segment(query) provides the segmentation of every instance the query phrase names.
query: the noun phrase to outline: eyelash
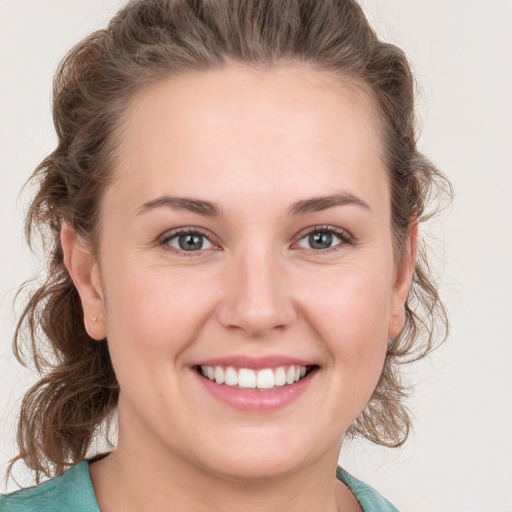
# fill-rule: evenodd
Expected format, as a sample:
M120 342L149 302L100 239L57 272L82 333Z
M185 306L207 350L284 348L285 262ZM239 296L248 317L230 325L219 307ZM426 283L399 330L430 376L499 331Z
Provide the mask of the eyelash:
M337 251L346 245L353 245L354 241L353 236L345 230L328 225L321 226L313 226L302 231L296 236L294 241L291 246L292 248L298 244L307 237L319 233L328 233L334 235L340 239L340 242L328 248L322 249L304 248L316 254L324 254ZM172 240L184 235L197 235L208 241L216 251L220 249L219 245L211 240L212 236L200 228L192 227L189 228L179 228L164 235L159 239L158 244L165 249L179 254L185 256L198 256L205 250L212 250L209 248L189 251L173 247L168 243Z
M199 256L205 249L200 249L196 251L189 251L173 247L169 243L172 239L177 239L181 236L186 235L197 235L208 241L213 246L215 250L219 249L218 245L211 240L212 237L205 231L200 228L192 227L188 228L179 228L164 235L159 239L158 244L166 250L174 252L187 257ZM205 250L210 250L209 248Z
M296 242L292 243L295 245L309 236L319 233L328 233L334 235L340 239L340 243L324 249L315 249L309 248L308 250L316 254L324 254L339 251L344 245L354 245L354 239L352 235L345 230L329 225L323 225L319 226L315 226L307 228L299 233L296 238Z

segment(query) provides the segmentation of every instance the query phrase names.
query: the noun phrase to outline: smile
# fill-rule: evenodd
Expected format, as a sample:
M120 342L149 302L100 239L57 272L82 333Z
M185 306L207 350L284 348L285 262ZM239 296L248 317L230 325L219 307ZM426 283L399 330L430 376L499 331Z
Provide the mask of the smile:
M246 368L237 368L230 366L225 367L221 366L212 366L200 365L199 370L204 377L217 384L224 385L240 389L250 389L269 390L296 383L306 376L311 367L296 365L279 366L275 368L264 368L257 370Z

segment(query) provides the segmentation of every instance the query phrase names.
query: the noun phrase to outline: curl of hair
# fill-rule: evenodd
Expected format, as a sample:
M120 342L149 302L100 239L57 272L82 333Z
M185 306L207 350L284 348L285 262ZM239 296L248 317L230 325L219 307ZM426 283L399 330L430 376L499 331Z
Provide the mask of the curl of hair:
M45 237L50 254L46 282L31 295L20 318L15 335L14 350L20 362L23 358L22 342L28 337L32 360L43 377L24 395L18 429L19 454L10 464L22 459L37 477L64 473L68 466L84 459L99 429L116 409L119 390L106 342L96 342L86 334L80 298L64 266L60 235L62 220L69 222L77 234L95 248L100 221L98 205L114 173L117 142L129 101L144 85L182 73L222 67L229 61L257 67L269 67L284 63L296 63L327 71L368 91L376 104L382 127L391 190L392 228L397 258L406 250L409 227L427 216L425 209L432 195L440 191L451 193L449 181L418 151L414 107L414 82L406 56L397 47L379 40L369 25L360 6L353 0L134 0L127 3L104 30L97 31L70 50L55 75L53 115L59 146L38 166L31 179L39 188L26 217L26 233L29 244L37 230ZM406 324L400 335L390 341L381 378L371 400L347 433L363 436L381 445L398 446L404 442L410 430L409 414L402 401L409 391L400 378L400 365L424 357L446 336L447 318L428 267L425 251L420 247L413 281L406 306Z

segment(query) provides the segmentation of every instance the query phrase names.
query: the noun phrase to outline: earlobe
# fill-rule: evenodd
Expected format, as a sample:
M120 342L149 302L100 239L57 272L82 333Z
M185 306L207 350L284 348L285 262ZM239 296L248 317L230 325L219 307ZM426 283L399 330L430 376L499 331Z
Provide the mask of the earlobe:
M418 244L418 221L415 219L410 222L409 235L400 262L398 263L393 292L392 308L388 331L388 339L392 339L398 335L404 327L406 318L405 311L405 304L409 293L416 263Z
M104 303L98 265L90 249L82 243L68 222L63 222L61 228L61 243L63 252L64 263L79 294L81 301L84 314L84 323L86 331L93 339L100 340L104 339L106 335L104 321Z

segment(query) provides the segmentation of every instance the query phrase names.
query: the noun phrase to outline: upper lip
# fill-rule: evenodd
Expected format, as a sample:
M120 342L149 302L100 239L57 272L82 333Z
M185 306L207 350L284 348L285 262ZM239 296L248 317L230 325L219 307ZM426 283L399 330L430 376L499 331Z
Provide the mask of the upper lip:
M313 362L293 357L278 355L272 355L260 357L253 357L238 355L206 359L198 362L193 366L217 366L253 369L274 368L282 366L298 365L299 366L311 366L315 364Z

